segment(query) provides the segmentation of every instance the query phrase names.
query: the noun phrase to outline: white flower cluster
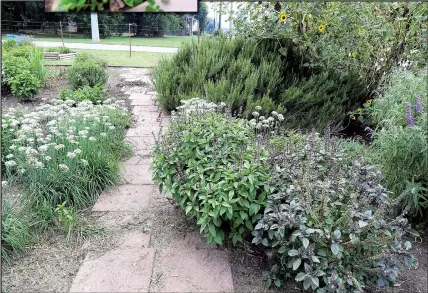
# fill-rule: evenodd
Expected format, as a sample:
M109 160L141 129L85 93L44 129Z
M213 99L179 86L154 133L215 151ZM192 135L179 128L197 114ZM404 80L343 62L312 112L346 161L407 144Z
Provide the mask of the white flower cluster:
M284 116L275 111L271 112L271 116L267 118L263 116L262 115L261 117L259 112L262 108L260 106L256 106L255 109L256 111L252 112L252 116L255 117L249 121L249 125L253 128L258 130L262 129L266 129L273 128L283 121L284 120Z
M55 100L50 104L43 104L28 112L12 108L2 116L2 131L13 133L14 138L9 141L10 145L4 163L7 168L15 168L22 174L31 169L53 168L58 168L63 171L68 171L71 166L69 162L77 157L84 151L88 152L96 148L96 144L101 138L108 139L109 134L115 127L117 119L126 118L129 114L123 101L117 101L113 102L110 100L103 104L95 105L88 101L84 101L74 106L75 102ZM85 165L89 163L85 160L80 158L81 164Z
M182 105L178 107L177 106L177 111L173 111L172 114L173 117L181 116L185 116L190 114L193 113L197 113L201 114L211 112L218 112L223 110L226 106L226 104L222 102L222 103L218 105L212 102L209 102L205 100L198 98L194 98L187 100L183 100L181 101Z

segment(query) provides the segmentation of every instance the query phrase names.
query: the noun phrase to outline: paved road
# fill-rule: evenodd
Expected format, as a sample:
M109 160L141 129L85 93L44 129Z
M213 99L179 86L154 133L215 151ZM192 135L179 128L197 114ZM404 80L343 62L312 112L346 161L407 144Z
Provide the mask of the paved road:
M73 43L64 43L64 46L73 49L85 49L92 50L125 51L129 51L129 45L122 45L100 44ZM178 48L162 47L140 46L135 45L130 47L133 52L143 52L164 53L176 53L178 50ZM38 41L32 41L36 46L43 47L62 47L62 42Z

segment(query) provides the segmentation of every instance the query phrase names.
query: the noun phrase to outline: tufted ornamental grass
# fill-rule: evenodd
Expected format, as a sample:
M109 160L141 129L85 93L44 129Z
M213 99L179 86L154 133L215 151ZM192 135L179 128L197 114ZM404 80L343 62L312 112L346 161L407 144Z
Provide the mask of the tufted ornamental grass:
M49 218L53 215L52 210L63 203L67 206L76 210L83 210L92 204L103 189L114 184L118 178L119 162L122 157L128 154L130 149L124 140L125 128L130 124L130 115L121 102L112 103L108 99L104 104L94 105L88 101L84 101L73 107L76 103L70 100L64 101L56 100L51 104L39 106L32 111L24 113L14 108L2 116L2 137L9 138L2 142L2 161L5 172L3 180L11 181L20 185L23 189L25 200L34 212L41 217Z

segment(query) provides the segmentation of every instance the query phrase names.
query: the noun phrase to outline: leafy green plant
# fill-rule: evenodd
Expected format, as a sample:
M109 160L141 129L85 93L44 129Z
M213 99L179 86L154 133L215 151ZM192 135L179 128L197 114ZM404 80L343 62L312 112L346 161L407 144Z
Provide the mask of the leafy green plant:
M12 94L16 97L22 100L32 100L38 93L41 87L40 80L35 76L28 70L24 70L13 77L8 79L8 83L11 89Z
M378 125L373 134L373 150L376 154L373 161L379 165L385 175L382 182L398 196L407 188L408 182L415 182L423 188L428 188L428 131L427 127L428 123L427 114L428 104L425 86L427 75L425 71L414 72L397 70L392 74L388 83L383 87L381 95L373 101L371 120ZM408 198L404 202L410 206L410 214L414 216L418 215L422 216L426 210L428 193L425 189L421 189L416 201L413 193L406 192Z
M173 115L172 121L165 136L158 141L154 148L154 160L151 167L153 171L153 180L159 184L160 191L167 190L188 216L195 218L208 243L222 244L227 235L235 243L242 241L247 229L253 229L253 225L260 217L259 212L264 206L269 187L264 183L268 178L268 172L267 155L263 147L258 146L254 138L254 132L246 120L232 118L230 114L225 114L225 105L217 105L197 99L193 99L185 102Z
M16 209L12 203L8 201L2 201L2 211L1 240L1 244L2 256L6 261L10 261L10 255L15 252L20 252L27 248L29 244L33 241L33 238L29 231L28 224L23 221L22 217L20 218L17 214Z
M86 53L78 53L76 57L76 58L75 62L80 63L93 62L97 64L102 67L106 68L107 67L107 63L106 60L103 59L96 56L92 54Z
M60 0L56 11L65 12L70 12L77 11L75 12L84 11L101 11L108 10L109 5L109 1L107 0Z
M365 286L374 284L380 287L385 287L396 281L399 272L397 256L402 255L407 265L416 265L416 260L408 250L412 247L409 241L402 243L402 236L407 232L418 234L411 230L405 216L406 210L396 218L392 212L400 200L390 201L388 190L379 184L381 172L370 165L364 165L355 160L351 162L345 160L346 154L341 150L338 139L328 136L321 138L314 132L301 143L290 144L271 159L274 167L270 184L274 191L268 198L264 214L253 231L253 243L270 248L273 267L264 276L269 286L273 281L276 286L281 286L285 277L294 277L296 281L302 282L304 290L315 290L319 292L361 292Z
M102 87L106 85L108 77L104 66L102 62L95 58L88 55L83 55L83 57L78 55L78 57L72 66L67 71L68 76L68 80L70 84L73 89L78 89L87 86L92 87L97 86Z
M84 87L76 90L72 90L66 89L62 90L59 98L62 100L72 100L76 102L80 102L86 100L90 100L92 103L97 104L101 103L105 98L105 91L103 91L100 87L96 86L94 87L84 86Z

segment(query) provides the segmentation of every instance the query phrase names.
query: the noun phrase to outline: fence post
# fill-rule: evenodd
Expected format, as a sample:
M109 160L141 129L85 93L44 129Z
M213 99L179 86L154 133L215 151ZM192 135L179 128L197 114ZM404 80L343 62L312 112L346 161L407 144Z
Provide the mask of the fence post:
M129 34L128 32L129 40L129 57L131 57L131 31L130 27L131 29L131 25L129 22Z
M63 34L62 23L60 20L60 30L61 36L63 47L65 47L64 43Z

